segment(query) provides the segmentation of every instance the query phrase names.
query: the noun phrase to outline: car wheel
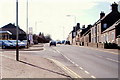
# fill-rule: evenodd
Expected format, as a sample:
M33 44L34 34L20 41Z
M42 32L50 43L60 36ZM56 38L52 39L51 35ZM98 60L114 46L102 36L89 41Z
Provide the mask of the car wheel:
M3 44L2 49L5 49L7 47L4 45Z

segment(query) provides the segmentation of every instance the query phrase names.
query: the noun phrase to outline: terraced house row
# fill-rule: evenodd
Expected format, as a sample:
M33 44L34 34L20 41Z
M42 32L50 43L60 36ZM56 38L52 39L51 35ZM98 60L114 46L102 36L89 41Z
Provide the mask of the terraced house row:
M98 21L97 21L92 25L88 25L86 28L83 24L82 28L80 28L80 24L78 22L77 24L69 34L67 39L72 43L70 44L74 44L84 46L100 47L103 47L104 46L103 43L115 43L119 45L120 31L120 12L118 10L118 4L114 2L111 6L111 12L109 14L105 15L106 14L102 11L100 14L100 17Z

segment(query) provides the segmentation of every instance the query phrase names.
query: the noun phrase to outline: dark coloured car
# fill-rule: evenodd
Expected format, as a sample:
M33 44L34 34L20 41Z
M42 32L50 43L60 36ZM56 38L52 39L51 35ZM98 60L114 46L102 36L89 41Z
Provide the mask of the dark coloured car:
M56 46L56 41L50 41L50 46Z
M60 43L64 44L65 42L65 40L61 40L63 41Z
M61 44L61 41L57 41L57 44Z
M70 45L70 41L65 41L65 45L66 44Z

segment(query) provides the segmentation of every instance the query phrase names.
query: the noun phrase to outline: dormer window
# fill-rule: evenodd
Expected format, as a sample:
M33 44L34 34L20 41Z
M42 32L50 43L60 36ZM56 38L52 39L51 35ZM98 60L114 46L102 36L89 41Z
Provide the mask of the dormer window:
M104 23L103 26L104 29L108 28L107 27L107 23Z

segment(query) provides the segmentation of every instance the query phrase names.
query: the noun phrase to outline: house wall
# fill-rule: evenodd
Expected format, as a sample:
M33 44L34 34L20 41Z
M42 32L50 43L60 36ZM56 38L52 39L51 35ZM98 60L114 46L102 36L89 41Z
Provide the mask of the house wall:
M97 43L100 43L101 41L101 23L98 23L97 26Z
M94 25L91 29L91 43L96 43L96 25Z
M103 42L115 43L116 42L116 38L115 35L116 37L115 29L113 29L113 30L102 33L102 42L105 43Z
M89 39L92 39L88 37L90 37L90 33L89 33L85 35L84 38L84 45L87 46L89 45L87 44L91 42L90 41Z
M6 40L10 39L9 34L6 33L2 34L4 33L0 34L0 40Z
M118 10L120 13L120 0L118 3Z
M84 46L84 36L81 36L80 39L80 45L83 46Z
M73 44L76 45L76 38L74 36L73 40Z
M70 42L71 45L73 42L72 37L72 33L69 33L67 40L71 41Z

